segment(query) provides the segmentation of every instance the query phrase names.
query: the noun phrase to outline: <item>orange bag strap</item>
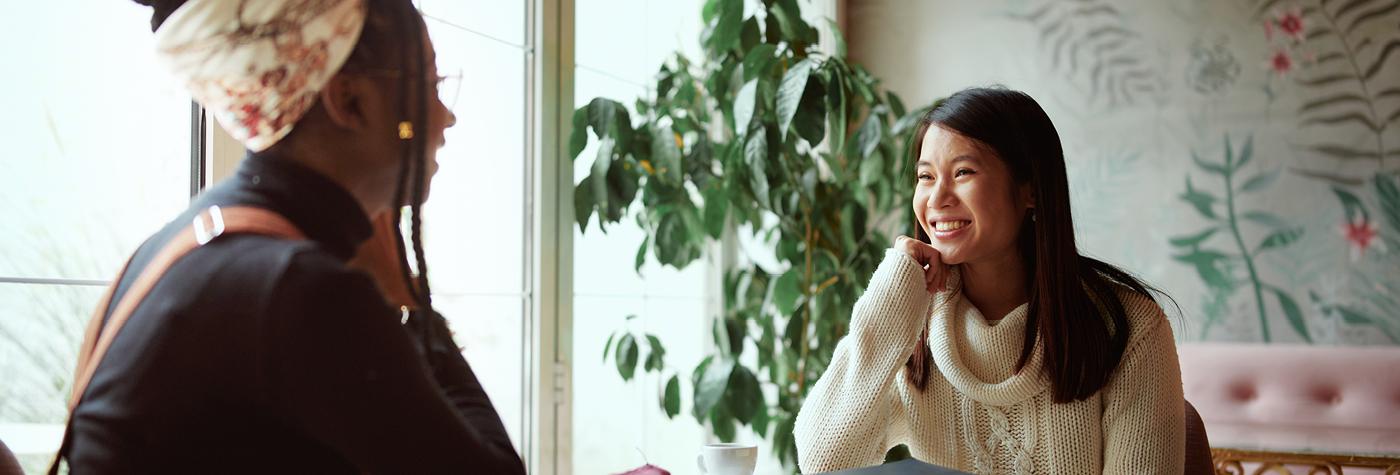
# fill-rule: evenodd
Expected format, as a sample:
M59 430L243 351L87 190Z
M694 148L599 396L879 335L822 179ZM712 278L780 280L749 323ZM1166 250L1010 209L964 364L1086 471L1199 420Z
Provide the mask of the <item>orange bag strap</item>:
M419 305L416 296L417 285L411 287L402 280L402 259L399 248L398 236L395 229L399 224L393 220L393 213L384 212L378 215L372 220L373 232L372 237L360 245L354 258L347 263L348 267L362 271L372 276L381 293L388 303L405 311L417 310Z
M49 472L55 473L61 458L68 445L73 413L82 397L96 369L115 338L134 311L171 266L191 251L223 235L236 234L255 234L290 240L305 240L304 234L283 216L269 210L246 206L221 207L212 206L197 215L190 226L179 232L155 255L132 283L104 323L104 319L117 286L130 266L130 261L110 286L96 308L86 329L80 349L69 405L69 425L65 429L64 440Z

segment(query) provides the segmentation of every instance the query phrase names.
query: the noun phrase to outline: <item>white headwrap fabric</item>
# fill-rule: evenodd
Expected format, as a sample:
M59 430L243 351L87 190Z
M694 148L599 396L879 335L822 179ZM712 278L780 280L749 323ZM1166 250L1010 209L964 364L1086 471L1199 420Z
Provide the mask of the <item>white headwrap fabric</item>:
M343 65L353 49L364 26L366 10L364 0L189 0L169 16L155 33L158 57L186 87L197 102L206 108L233 137L253 152L265 150L287 135L296 123L315 102L317 93Z

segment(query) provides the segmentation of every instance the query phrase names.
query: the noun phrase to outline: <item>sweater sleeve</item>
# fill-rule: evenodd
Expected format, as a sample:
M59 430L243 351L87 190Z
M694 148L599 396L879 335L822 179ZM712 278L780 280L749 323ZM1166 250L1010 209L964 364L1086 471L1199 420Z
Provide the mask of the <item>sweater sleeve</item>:
M1152 304L1153 321L1140 329L1143 333L1125 353L1118 370L1104 390L1103 436L1104 440L1104 473L1179 474L1183 471L1185 446L1184 425L1184 398L1178 358L1171 328L1160 309Z
M797 417L794 428L799 467L803 473L824 472L880 464L887 449L899 442L908 420L899 401L896 385L903 384L900 371L916 344L920 326L927 323L929 296L923 278L923 269L905 253L890 249L874 274L866 291L854 306L849 334L837 345L830 365L809 393Z

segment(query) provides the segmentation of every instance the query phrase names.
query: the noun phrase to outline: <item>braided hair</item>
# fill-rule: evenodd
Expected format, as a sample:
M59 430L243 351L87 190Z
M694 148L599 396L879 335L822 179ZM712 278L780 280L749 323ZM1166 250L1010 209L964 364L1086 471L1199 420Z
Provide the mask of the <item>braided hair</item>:
M405 190L407 184L409 197L411 242L418 272L416 278L411 273L407 259L401 259L402 275L414 295L423 315L433 315L431 289L428 279L428 270L421 238L422 216L421 209L425 198L427 158L427 143L423 134L413 132L413 128L427 126L430 101L427 92L432 86L431 80L424 74L427 70L426 55L421 38L425 33L422 18L408 1L394 1L399 7L402 44L400 58L402 71L409 72L401 84L399 105L401 118L413 115L405 135L401 129L403 157L400 164L399 177L394 195L394 222L400 222ZM406 256L401 228L395 226L399 256ZM416 79L419 87L411 87Z

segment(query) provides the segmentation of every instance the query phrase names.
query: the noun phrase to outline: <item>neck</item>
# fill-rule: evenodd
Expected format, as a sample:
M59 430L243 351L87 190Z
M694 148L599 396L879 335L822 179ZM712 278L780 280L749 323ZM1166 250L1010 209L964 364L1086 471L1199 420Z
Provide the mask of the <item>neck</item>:
M1028 300L1028 291L1025 285L1026 277L1025 267L1019 255L1013 251L1004 253L998 257L976 262L963 263L960 267L961 277L963 284L962 292L971 304L978 309L988 321L997 321Z
M387 188L383 182L383 174L372 170L368 170L349 159L350 155L331 152L314 152L303 146L293 146L278 152L279 159L287 160L308 168L320 174L345 189L355 200L367 216L375 216L389 208L392 192L392 181Z

